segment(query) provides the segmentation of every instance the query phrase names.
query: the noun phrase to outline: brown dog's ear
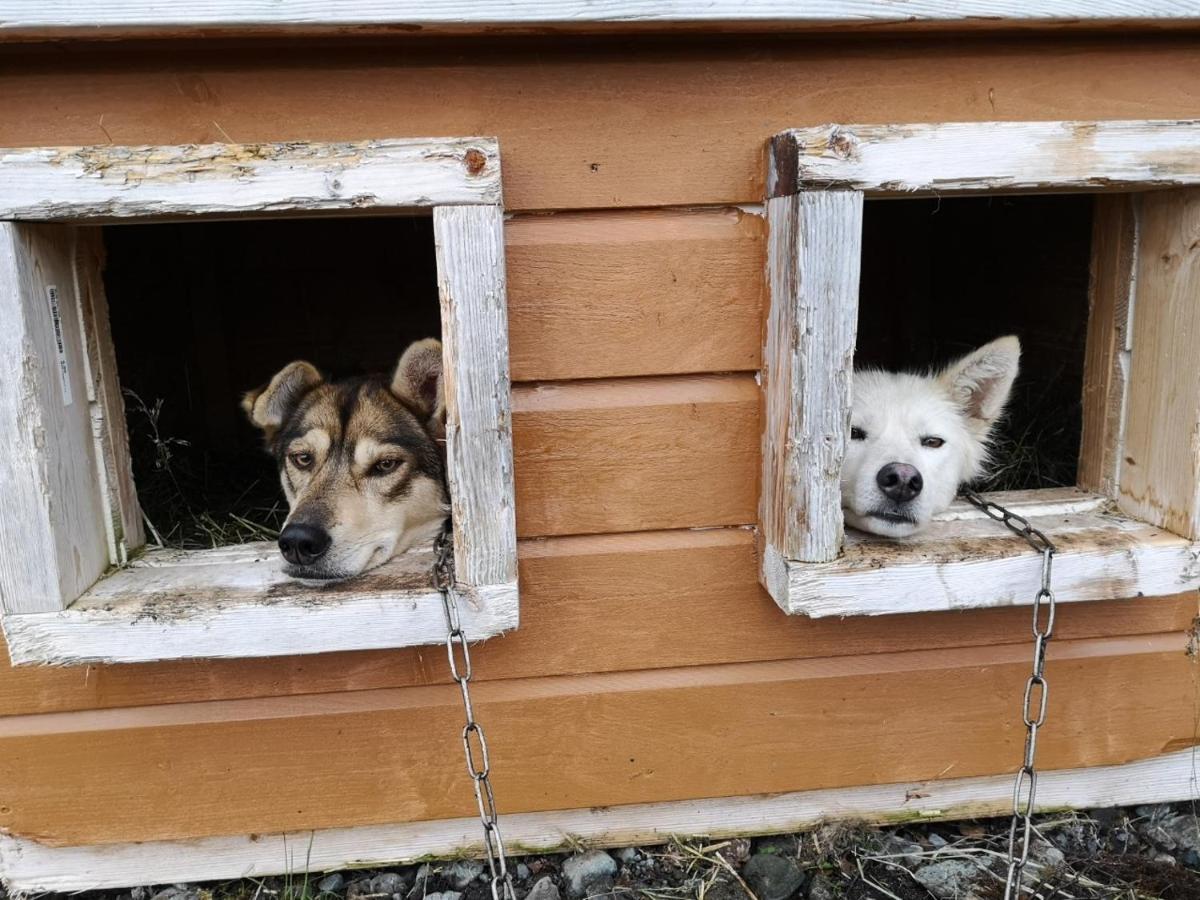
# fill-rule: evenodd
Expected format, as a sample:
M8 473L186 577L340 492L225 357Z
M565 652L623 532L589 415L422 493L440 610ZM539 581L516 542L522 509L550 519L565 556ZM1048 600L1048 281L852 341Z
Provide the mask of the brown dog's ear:
M414 343L407 348L401 357L394 372L391 383L391 391L413 409L429 424L441 426L445 421L442 345L437 339L429 338Z
M294 361L277 373L265 387L245 393L240 404L252 423L264 431L269 440L301 398L325 380L315 367L304 361Z
M947 389L969 418L990 426L999 418L1006 404L1019 367L1020 345L1017 336L1009 335L992 341L952 363L938 376Z

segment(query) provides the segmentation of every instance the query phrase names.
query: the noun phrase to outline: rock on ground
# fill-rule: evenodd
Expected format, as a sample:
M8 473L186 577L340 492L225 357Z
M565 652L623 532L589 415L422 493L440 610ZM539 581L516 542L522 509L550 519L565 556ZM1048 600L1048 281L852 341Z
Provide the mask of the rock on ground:
M804 884L806 877L795 859L770 853L760 853L750 858L743 869L743 877L759 900L786 900L796 894Z
M915 871L914 878L939 900L961 900L970 896L974 885L983 873L973 861L954 859L946 859L926 865Z
M568 895L574 898L587 897L590 888L594 888L598 883L615 878L618 868L616 861L607 853L601 850L593 850L570 857L562 863L562 874L567 881Z

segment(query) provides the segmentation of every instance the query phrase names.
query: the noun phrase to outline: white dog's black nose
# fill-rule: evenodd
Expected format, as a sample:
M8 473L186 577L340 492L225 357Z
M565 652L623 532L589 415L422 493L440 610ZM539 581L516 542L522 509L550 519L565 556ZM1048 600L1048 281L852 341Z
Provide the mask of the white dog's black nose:
M923 486L923 480L919 471L912 465L892 462L885 465L879 470L876 476L876 483L885 496L897 502L905 502L910 500L920 493Z
M323 556L333 541L327 531L319 527L301 523L293 523L285 526L278 539L278 545L284 558L289 562L296 565L311 565Z

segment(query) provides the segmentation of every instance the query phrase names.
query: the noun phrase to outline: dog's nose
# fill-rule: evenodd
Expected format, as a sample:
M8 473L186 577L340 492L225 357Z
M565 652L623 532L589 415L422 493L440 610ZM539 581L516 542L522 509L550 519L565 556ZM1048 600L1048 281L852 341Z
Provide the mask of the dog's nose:
M876 480L879 487L885 496L897 502L907 502L922 492L923 480L919 471L912 465L892 462L885 465L877 473Z
M278 539L278 545L285 559L292 564L301 565L310 565L318 560L328 549L332 541L327 531L319 527L301 523L293 523L285 526Z

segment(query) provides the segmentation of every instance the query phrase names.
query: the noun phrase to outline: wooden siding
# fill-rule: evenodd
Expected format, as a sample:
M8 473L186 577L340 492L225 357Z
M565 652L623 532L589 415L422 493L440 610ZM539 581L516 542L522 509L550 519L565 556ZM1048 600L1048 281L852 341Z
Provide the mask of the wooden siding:
M141 49L44 55L15 49L0 82L0 145L203 142L217 140L353 140L432 134L498 134L505 173L506 222L521 626L472 654L505 813L1011 772L1022 738L1011 714L1028 662L1028 610L1007 609L813 621L785 617L758 585L754 534L761 440L759 388L765 249L761 210L765 139L783 128L833 121L1193 117L1200 106L1200 39L1124 37L1120 43L1094 39L826 43L770 40L713 44L546 44L525 55L518 45L449 49L326 48L319 57L272 47L201 53ZM473 801L460 773L458 703L437 647L271 659L22 670L0 665L0 783L16 786L0 809L0 828L53 844L117 842L442 818L467 814ZM1184 652L1198 605L1196 593L1075 605L1063 611L1051 655L1052 713L1038 760L1048 768L1118 763L1178 749L1194 742L1195 665ZM562 761L594 760L582 781Z

